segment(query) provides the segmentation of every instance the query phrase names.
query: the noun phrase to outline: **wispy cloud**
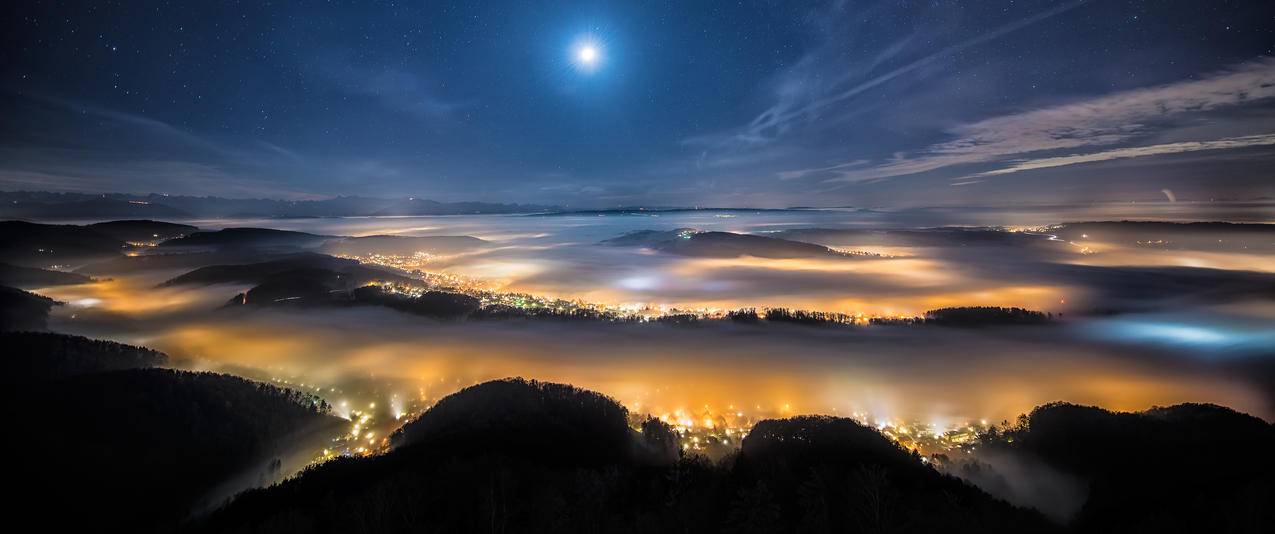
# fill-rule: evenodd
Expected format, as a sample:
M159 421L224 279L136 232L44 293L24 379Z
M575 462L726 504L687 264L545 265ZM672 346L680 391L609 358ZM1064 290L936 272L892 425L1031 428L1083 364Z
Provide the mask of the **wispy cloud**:
M870 167L828 171L827 167L788 171L781 176L787 178L833 174L832 182L864 182L920 173L957 165L998 162L1010 157L1055 151L1102 147L1107 154L1092 161L1149 155L1157 150L1183 151L1220 149L1238 147L1241 138L1189 143L1173 143L1142 148L1147 154L1139 154L1137 147L1125 152L1104 148L1148 136L1162 130L1164 126L1187 115L1242 105L1275 97L1275 59L1265 58L1246 63L1190 81L1122 92L1073 103L993 118L962 126L950 131L955 139L930 146L914 154L898 154L881 164ZM1014 161L1000 172L993 170L980 175L1006 174L1030 169L1041 163ZM1065 161L1082 162L1083 153L1036 159L1057 167Z
M841 51L847 46L843 41L861 32L829 22L825 24L825 44L811 52L781 76L775 86L775 98L773 103L743 128L735 131L690 138L684 144L720 150L754 149L759 145L774 141L803 121L820 120L832 109L842 116L847 114L842 105L853 98L914 72L930 67L965 50L994 40L1084 5L1089 0L1076 0L1012 22L967 40L951 45L885 72L878 72L905 52L916 39L909 37L891 43L862 61L847 63ZM846 7L838 2L832 11L818 16L830 21L839 20L837 16ZM870 17L856 17L860 24L869 24Z
M99 121L118 125L130 131L127 138L143 138L152 142L153 146L172 149L192 149L196 153L215 156L222 161L261 164L270 163L271 159L281 158L293 162L304 161L303 156L294 151L270 142L258 140L247 140L242 146L196 132L192 130L139 114L96 106L82 101L70 100L52 96L27 93L21 97L45 104L74 116L91 117ZM76 130L76 137L81 140L85 138L83 130ZM102 148L107 149L106 143L115 139L103 139Z
M1170 143L1145 146L1114 149L1085 154L1079 154L1019 161L1006 167L981 173L977 176L989 176L1002 175L1025 171L1112 160L1210 150L1234 149L1275 145L1275 134L1257 135L1227 138L1209 141L1197 141Z
M250 139L231 142L136 113L102 107L87 102L25 92L20 97L43 106L31 106L72 120L66 130L51 130L26 142L0 146L0 188L104 192L123 191L250 195L254 192L282 197L298 197L306 194L283 180L267 178L280 175L279 169L289 169L288 175L302 174L313 166L303 155L274 143ZM49 116L36 114L23 120L41 120Z
M866 159L859 159L843 163L819 168L790 171L783 171L779 173L780 180L791 180L801 178L810 174L817 173L842 172L851 169L868 165L872 162Z
M132 128L136 131L184 144L190 147L217 153L225 153L224 147L204 137L187 130L159 120L136 114L117 110L104 108L85 103L52 96L26 93L22 97L58 108L63 111L104 120L124 125Z
M912 62L866 80L846 78L845 82L854 82L848 87L838 87L836 91L801 105L795 105L783 99L754 119L747 129L745 136L751 138L764 138L767 132L784 129L789 122L805 117L817 115L824 110L902 76L920 69L966 49L988 42L1083 5L1089 0L1080 0L1067 3L1029 17L1024 18L968 40L951 46ZM902 42L885 50L890 56L902 49Z
M24 149L0 148L0 189L87 192L135 192L140 193L161 192L238 197L268 196L278 198L306 198L309 193L269 180L227 172L215 165L182 160L116 159L105 156L101 151L80 149Z

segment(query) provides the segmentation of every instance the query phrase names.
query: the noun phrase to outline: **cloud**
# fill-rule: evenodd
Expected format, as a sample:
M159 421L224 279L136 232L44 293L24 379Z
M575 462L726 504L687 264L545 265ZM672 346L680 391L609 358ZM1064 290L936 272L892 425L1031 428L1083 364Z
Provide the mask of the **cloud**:
M306 192L273 181L226 171L217 165L185 160L116 158L102 150L81 149L29 148L0 148L0 189L82 192L136 192L141 193L160 192L237 197L307 198Z
M45 95L23 94L22 97L53 106L63 111L75 114L94 117L134 128L136 131L167 140L176 141L190 147L213 153L223 154L227 152L222 146L194 133L162 121L136 114L94 106L86 103Z
M1258 135L1228 138L1209 141L1194 141L1115 149L1086 154L1079 154L1019 161L1007 167L981 173L977 176L991 176L1008 174L1025 171L1110 160L1210 150L1221 150L1275 145L1275 134Z
M804 170L790 171L784 171L779 173L780 180L790 180L800 178L812 173L838 171L864 166L870 164L870 160L861 159L851 161L839 164L821 168Z
M272 143L264 141L258 141L258 145L293 162L302 162L305 158L296 152Z
M890 160L878 166L835 171L833 182L867 182L925 172L956 165L996 162L1008 157L1049 151L1111 146L1155 133L1164 124L1187 115L1248 104L1275 96L1275 59L1265 58L1244 63L1199 79L1117 93L1072 103L988 119L959 127L951 131L955 139L930 146L913 155L897 154ZM998 171L989 171L981 175L1005 174L1029 169L1043 161L1053 166L1084 162L1083 157L1098 157L1092 161L1166 153L1243 147L1248 143L1268 144L1254 136L1106 151L1106 155L1075 155L1016 163ZM786 171L785 176L790 178L825 173L825 169Z
M237 142L231 142L136 113L97 106L87 102L46 95L26 93L19 97L41 105L27 105L16 122L20 124L43 122L66 125L59 129L50 129L21 143L0 146L0 184L1 188L93 192L139 191L242 196L271 195L288 198L304 198L308 194L280 180L268 179L269 171L306 165L306 158L291 150L270 142L245 138Z
M841 26L839 17L845 6L839 2L831 12L810 17L824 20L825 44L805 56L793 67L783 74L775 85L775 102L742 129L729 133L697 137L685 141L689 145L704 145L717 149L751 149L773 141L801 122L819 119L824 113L853 98L908 74L924 69L965 50L991 41L1084 5L1089 0L1076 0L1015 21L925 56L883 73L877 73L878 68L904 53L916 39L909 37L893 42L860 64L845 64L844 53L848 40L863 32ZM860 15L846 22L850 24L869 24L871 17ZM836 72L828 72L830 65Z
M184 157L191 155L190 148L196 154L204 156L217 156L220 160L259 165L267 164L279 159L294 162L304 161L302 155L276 144L260 140L250 140L239 146L162 121L142 115L119 110L100 107L81 101L27 93L20 96L78 117L93 117L104 123L119 125L131 130L126 138L143 138L149 146L170 152L182 152ZM93 144L103 147L113 144L116 133L107 132ZM74 139L86 140L90 125L85 125L74 131Z
M783 129L787 123L819 112L911 72L915 71L958 52L993 40L1083 5L1087 0L1071 2L1003 26L963 42L948 47L928 56L867 80L863 80L800 106L795 106L783 99L752 121L748 128L748 136L761 138L767 130ZM902 43L898 43L887 49L887 57L899 53Z

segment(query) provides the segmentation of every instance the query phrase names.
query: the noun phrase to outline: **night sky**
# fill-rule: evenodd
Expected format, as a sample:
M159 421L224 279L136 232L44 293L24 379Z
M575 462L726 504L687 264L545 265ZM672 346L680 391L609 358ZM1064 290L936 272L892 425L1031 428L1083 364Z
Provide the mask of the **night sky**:
M452 2L36 2L5 2L0 76L0 189L189 194L235 197L312 198L341 195L548 203L571 206L891 206L1275 197L1275 1L728 2L724 1Z

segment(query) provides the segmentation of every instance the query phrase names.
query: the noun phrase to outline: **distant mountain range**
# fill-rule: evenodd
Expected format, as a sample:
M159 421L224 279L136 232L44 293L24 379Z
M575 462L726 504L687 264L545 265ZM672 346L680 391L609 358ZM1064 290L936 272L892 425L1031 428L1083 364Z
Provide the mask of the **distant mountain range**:
M299 217L384 216L491 214L538 213L562 211L560 207L529 204L508 204L477 202L440 202L415 197L391 199L345 196L322 200L294 201L271 199L231 199L215 197L174 196L155 194L140 195L115 193L100 194L35 192L0 192L0 218L43 219L91 219L124 218L178 219L240 217L294 218Z

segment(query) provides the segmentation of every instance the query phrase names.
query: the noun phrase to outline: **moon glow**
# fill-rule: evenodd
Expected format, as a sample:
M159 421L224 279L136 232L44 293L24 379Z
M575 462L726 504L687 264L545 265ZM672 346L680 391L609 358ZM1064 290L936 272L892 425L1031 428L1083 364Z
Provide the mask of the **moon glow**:
M604 49L598 41L592 38L587 38L576 42L572 47L569 53L572 62L578 70L585 72L591 72L600 67L604 60Z

